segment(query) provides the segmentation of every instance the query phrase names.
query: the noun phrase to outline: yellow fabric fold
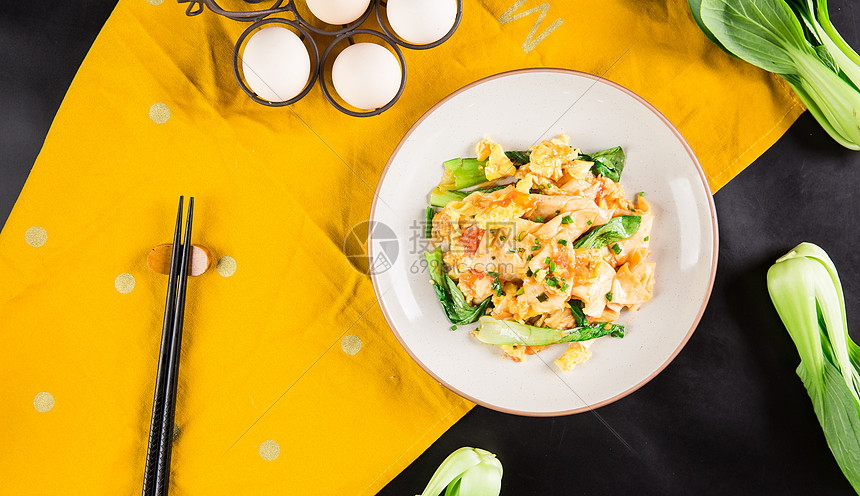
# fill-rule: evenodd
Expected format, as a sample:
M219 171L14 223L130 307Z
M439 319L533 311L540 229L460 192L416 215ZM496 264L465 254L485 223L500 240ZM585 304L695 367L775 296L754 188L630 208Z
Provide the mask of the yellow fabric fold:
M325 101L318 87L291 108L268 108L251 102L233 81L230 56L243 25L208 13L188 19L181 4L122 0L97 39L68 92L25 187L0 236L0 375L4 377L0 407L0 477L3 494L135 494L141 486L166 280L145 266L148 250L171 239L178 194L196 196L193 241L236 261L236 273L222 275L214 268L189 282L170 494L374 494L473 406L426 375L398 344L383 319L369 279L354 268L342 250L350 229L367 219L378 177L399 139L419 116L447 94L481 77L523 67L563 67L597 74L626 86L651 102L679 127L698 156L715 191L772 145L803 109L781 80L721 53L696 28L684 2L465 0L462 25L448 42L430 51L405 51L409 79L399 103L380 116L362 120L342 115Z

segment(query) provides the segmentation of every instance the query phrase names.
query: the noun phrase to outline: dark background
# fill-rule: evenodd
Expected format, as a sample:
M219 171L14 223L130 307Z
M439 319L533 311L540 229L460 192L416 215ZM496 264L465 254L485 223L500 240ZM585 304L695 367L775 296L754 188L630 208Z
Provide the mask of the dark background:
M839 269L846 295L849 323L857 320L860 306L859 255L860 218L857 214L860 154L839 147L806 112L777 144L715 195L720 231L718 273L707 312L686 347L664 371L638 391L595 412L555 418L523 418L476 407L385 488L380 495L419 494L439 463L452 451L462 446L477 446L496 453L505 467L502 495L621 494L853 494L827 447L809 398L794 370L800 360L767 295L765 276L770 263L803 240L817 243L829 253ZM68 2L5 2L0 14L0 222L4 223L36 158L54 116L82 60L114 6L115 0ZM832 21L852 46L860 47L860 5L849 0L830 1Z

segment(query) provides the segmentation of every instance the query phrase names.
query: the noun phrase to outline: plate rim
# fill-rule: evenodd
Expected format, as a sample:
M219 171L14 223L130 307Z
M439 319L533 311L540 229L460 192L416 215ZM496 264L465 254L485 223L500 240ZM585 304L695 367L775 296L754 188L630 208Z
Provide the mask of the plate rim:
M510 70L484 77L467 84L449 94L423 113L402 137L390 155L379 177L372 201L369 222L375 222L375 214L381 188L394 159L402 147L416 129L438 108L456 96L472 88L496 79L520 74L537 73L559 73L581 77L593 80L593 84L602 83L626 93L656 115L676 136L693 162L707 194L713 238L713 248L711 260L711 270L704 298L695 318L686 334L679 344L666 360L649 375L630 387L611 397L596 403L566 410L550 411L537 411L519 410L498 405L472 396L451 385L420 360L406 343L394 324L382 300L377 276L371 269L370 274L377 301L389 328L405 351L424 371L449 390L474 403L499 412L531 417L550 417L570 415L594 410L619 400L636 391L649 382L666 368L675 358L685 346L698 326L709 301L713 289L718 261L719 241L718 223L713 193L700 162L688 142L673 123L654 106L636 93L618 83L590 73L565 68L543 67ZM369 229L367 241L369 260L374 260L372 237L373 229Z

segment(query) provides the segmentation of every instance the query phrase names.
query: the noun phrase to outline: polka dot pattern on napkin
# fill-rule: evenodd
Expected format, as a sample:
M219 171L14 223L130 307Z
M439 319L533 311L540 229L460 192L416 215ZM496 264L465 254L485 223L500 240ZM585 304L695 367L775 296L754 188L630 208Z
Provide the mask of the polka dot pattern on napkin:
M27 244L33 247L41 247L46 243L47 239L47 233L45 229L41 227L37 226L33 226L28 229L25 234L25 240Z
M39 392L35 397L33 401L34 407L38 412L45 413L49 411L53 408L55 400L52 394L47 392Z

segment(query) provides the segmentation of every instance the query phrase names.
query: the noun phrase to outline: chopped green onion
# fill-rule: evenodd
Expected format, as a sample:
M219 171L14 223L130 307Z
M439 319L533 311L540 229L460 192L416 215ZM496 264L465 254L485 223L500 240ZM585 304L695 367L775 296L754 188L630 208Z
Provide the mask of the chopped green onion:
M562 240L558 240L557 243L563 246L566 246L568 242L567 240L561 239Z
M540 302L546 302L548 299L548 297L545 292L543 292L537 296L536 299Z
M497 297L501 297L506 295L502 287L502 285L499 278L497 276L493 281L491 285L491 288L495 293Z
M606 299L611 302L613 298L613 296L612 292L607 292L605 295Z
M499 273L497 272L487 272L487 275L491 277L499 277Z
M621 253L622 252L622 248L616 243L611 246L611 249L616 255Z
M453 325L450 327L450 331L451 330L453 331L457 329L457 325Z
M643 239L643 241L649 241L650 236L645 236Z
M574 221L570 215L565 215L562 219L561 223L565 225L570 224Z
M576 322L577 326L584 326L588 324L587 318L583 311L584 303L577 299L572 299L568 302L573 316Z
M555 272L556 270L556 265L554 261L550 261L549 265L550 269L550 272Z

